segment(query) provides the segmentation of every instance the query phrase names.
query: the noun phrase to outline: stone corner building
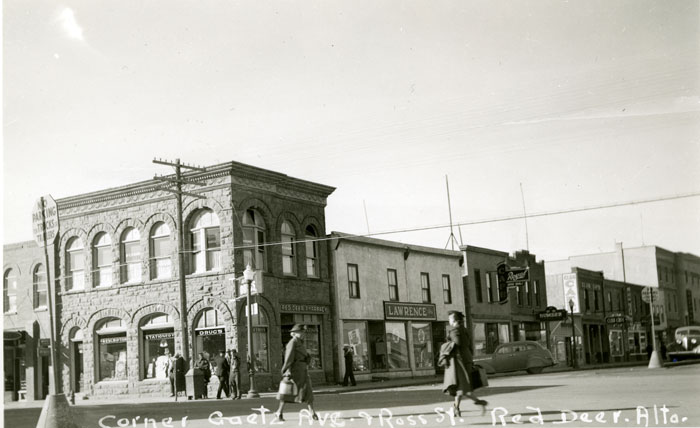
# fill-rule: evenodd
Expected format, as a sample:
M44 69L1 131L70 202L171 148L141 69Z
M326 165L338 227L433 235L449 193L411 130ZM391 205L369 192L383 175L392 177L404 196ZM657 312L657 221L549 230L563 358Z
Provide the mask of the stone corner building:
M247 331L245 299L237 299L237 281L248 263L263 273L264 293L253 298L258 308L252 315L256 387L263 392L279 382L283 350L293 323L309 325L310 372L314 381L322 383L333 378L328 260L324 241L314 239L325 236L325 205L334 188L235 162L230 162L207 167L205 172L185 174L188 179L204 185L184 185L185 191L202 195L204 199L183 196L183 212L187 313L180 314L175 196L159 188L164 184L156 179L57 200L61 230L53 248L52 266L58 291L60 358L63 390L97 396L170 394L170 386L163 366L168 354L182 353L181 317L185 316L192 360L200 353L212 357L221 349L238 349L241 359L241 377L247 390ZM210 390L217 381L213 375Z

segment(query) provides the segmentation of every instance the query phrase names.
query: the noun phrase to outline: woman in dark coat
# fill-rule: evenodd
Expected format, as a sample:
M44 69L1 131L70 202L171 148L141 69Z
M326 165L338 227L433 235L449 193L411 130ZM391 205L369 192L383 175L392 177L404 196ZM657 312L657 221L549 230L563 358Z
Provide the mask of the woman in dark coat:
M289 378L297 385L297 393L293 402L302 403L306 403L311 414L314 420L319 420L313 408L313 402L314 398L311 381L308 372L307 366L310 360L310 356L304 345L304 329L302 325L297 324L292 327L291 334L292 338L286 345L284 362L281 371L283 377ZM278 420L284 421L283 412L285 405L285 401L281 398L279 407L276 413Z
M480 399L474 395L472 385L471 376L473 364L472 363L473 358L471 348L471 341L468 333L466 329L463 325L463 313L456 311L450 311L448 316L450 327L448 330L448 338L454 345L450 354L448 367L445 367L443 389L444 392L455 397L454 406L454 411L456 416L461 416L460 407L460 403L463 395L467 396L473 400L475 404L482 406L483 411L488 403L484 400Z

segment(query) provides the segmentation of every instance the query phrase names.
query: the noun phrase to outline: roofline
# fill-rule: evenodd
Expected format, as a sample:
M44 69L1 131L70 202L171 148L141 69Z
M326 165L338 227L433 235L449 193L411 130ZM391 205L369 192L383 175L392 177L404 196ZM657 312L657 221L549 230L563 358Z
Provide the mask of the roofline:
M332 231L328 236L333 239L348 241L352 242L392 248L411 251L442 255L452 257L461 258L463 254L459 251L442 249L398 242L350 234L344 232Z
M189 172L183 175L187 178L195 180L203 180L208 178L228 175L237 177L256 176L272 182L281 183L298 190L319 194L326 198L337 188L289 176L283 173L269 170L233 161L203 167L207 172ZM115 187L60 198L56 200L58 205L74 204L86 200L90 200L100 197L108 197L128 192L158 190L154 187L162 185L161 181L153 179L146 180ZM175 174L168 174L163 176L174 178Z
M31 246L38 248L38 246L35 241L31 240L26 240L28 241L14 242L16 243L3 244L3 251L22 248L27 247L33 247Z
M470 245L464 245L460 246L460 251L474 252L487 254L501 256L506 257L510 257L510 254L508 252L497 250L481 247Z

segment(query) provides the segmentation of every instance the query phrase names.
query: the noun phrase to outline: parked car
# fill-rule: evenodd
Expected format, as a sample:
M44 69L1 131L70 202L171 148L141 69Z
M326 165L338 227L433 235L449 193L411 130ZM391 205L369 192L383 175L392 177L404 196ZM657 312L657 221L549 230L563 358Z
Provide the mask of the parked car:
M667 347L667 355L669 360L673 362L678 361L692 359L700 359L700 326L684 326L676 329L674 337L676 341L668 346Z
M482 367L488 374L509 372L525 370L530 374L536 374L541 373L544 368L555 365L554 359L550 351L541 346L538 342L532 341L518 341L499 345L492 354L474 357L474 365Z

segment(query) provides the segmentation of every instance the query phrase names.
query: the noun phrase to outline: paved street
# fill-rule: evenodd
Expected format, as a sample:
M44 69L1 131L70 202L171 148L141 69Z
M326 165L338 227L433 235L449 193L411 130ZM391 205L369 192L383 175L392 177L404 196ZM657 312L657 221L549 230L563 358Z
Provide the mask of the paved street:
M697 404L700 393L700 364L648 371L645 367L621 368L491 378L489 387L479 392L490 403L486 414L467 401L462 404L462 418L454 418L443 410L450 407L448 397L442 394L438 385L429 385L333 394L319 394L316 398L317 411L323 420L316 422L299 412L300 405L289 405L284 426L367 427L391 427L414 426L435 427L458 426L515 426L517 422L532 425L559 426L700 426L700 408ZM191 402L120 402L116 404L100 404L84 401L75 407L77 421L81 427L100 427L100 419L105 427L195 427L275 425L269 415L262 417L253 408L276 409L276 401L270 396L253 401L210 400ZM14 428L35 427L40 408L16 408L5 410L5 426Z

